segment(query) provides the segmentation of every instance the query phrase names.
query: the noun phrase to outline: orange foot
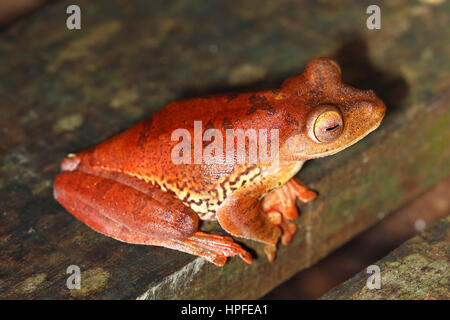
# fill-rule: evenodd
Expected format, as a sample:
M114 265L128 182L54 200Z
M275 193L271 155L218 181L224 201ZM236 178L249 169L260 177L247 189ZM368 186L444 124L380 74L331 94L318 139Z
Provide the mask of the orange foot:
M180 247L184 248L182 251L197 255L213 263L218 266L223 266L225 263L228 257L239 255L246 263L251 264L252 260L251 254L244 250L239 244L235 243L231 237L214 234L209 234L199 231L189 238L181 239L172 241L177 243Z
M296 198L305 203L312 201L317 197L317 193L307 188L296 178L292 178L284 185L278 188L265 196L261 202L261 207L273 224L279 226L282 232L281 240L284 245L288 245L291 241L297 230L297 226L289 221L298 217L298 211L295 203ZM274 245L269 245L265 247L265 252L270 262L275 258L276 248Z

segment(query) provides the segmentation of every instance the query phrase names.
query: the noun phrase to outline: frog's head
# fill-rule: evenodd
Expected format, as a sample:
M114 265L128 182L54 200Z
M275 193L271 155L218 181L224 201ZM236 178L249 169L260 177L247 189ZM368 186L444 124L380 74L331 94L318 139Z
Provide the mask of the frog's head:
M386 107L382 101L376 96L372 90L360 90L341 83L341 72L337 63L328 58L317 58L308 63L303 74L287 80L282 86L282 90L291 94L291 104L294 108L299 125L293 127L291 133L281 148L282 156L287 159L296 160L304 160L327 156L338 152L352 145L363 138L379 126L385 114Z

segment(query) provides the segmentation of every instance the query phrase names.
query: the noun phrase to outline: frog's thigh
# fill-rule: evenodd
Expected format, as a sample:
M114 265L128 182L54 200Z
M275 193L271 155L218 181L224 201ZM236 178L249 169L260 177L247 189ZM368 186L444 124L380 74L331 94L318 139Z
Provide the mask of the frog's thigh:
M149 185L147 192L143 192L114 180L77 171L60 173L55 179L54 192L55 198L69 211L76 217L95 230L119 240L132 243L151 244L149 239L173 239L190 237L198 230L198 216L194 211L182 204L179 200L172 197L172 204L168 203L166 197L171 195Z
M268 218L259 208L259 204L260 200L247 194L241 196L235 195L229 196L217 211L217 218L223 229L233 235L262 242L269 244L276 244L281 235L281 231L278 227L273 225Z
M227 258L238 254L246 263L251 263L251 255L244 250L229 237L198 232L198 217L196 213L166 192L143 183L139 183L131 179L116 175L108 177L101 177L81 172L64 172L58 175L55 180L54 193L56 199L69 211L75 216L96 231L119 240L130 243L161 246L199 256L219 266L223 266Z

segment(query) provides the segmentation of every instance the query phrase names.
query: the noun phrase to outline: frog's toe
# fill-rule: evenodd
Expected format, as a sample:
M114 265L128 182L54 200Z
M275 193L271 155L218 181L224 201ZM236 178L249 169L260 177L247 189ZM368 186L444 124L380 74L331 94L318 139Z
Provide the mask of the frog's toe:
M252 264L252 257L250 253L245 250L230 237L214 234L208 234L200 231L195 233L192 237L180 240L196 248L195 253L205 259L219 266L223 266L228 258L233 256L238 255L248 264Z
M267 215L269 219L272 224L278 226L281 230L282 232L281 241L284 245L288 245L297 231L297 226L293 223L289 222L289 220L284 217L285 216L276 211L272 211L272 212L267 213Z
M293 237L297 231L297 226L294 224L284 219L280 225L281 230L282 228L282 235L281 240L283 244L284 245L289 245Z
M294 177L287 182L285 186L289 189L289 194L297 198L304 203L307 203L315 199L318 195L316 191L312 190L307 187L298 179Z
M312 201L317 197L317 192L314 191L306 187L296 178L292 178L287 183L271 192L264 197L261 202L261 210L266 213L271 221L277 225L281 223L280 219L282 218L292 220L298 217L298 210L296 204L296 198L305 203ZM282 217L279 216L280 213Z
M274 260L276 256L277 249L276 245L270 244L269 244L265 246L264 251L269 262L272 263Z
M283 217L278 212L278 214L281 218L281 219L280 223L279 223L274 224L276 225L280 228L282 232L281 241L283 245L288 245L291 241L297 230L297 226L289 221ZM264 249L264 252L269 262L273 262L276 256L277 248L276 244L267 244ZM269 216L270 218L270 215L274 215L273 211Z
M303 192L298 194L298 196L299 200L305 203L307 203L314 200L317 196L318 195L317 192L309 189L305 189Z

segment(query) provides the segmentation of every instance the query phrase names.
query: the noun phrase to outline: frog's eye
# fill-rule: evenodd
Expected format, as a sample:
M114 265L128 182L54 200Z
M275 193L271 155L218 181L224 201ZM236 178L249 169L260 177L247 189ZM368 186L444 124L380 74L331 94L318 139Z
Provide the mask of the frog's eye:
M310 134L317 142L322 143L326 143L334 140L339 137L343 130L343 119L341 114L337 108L330 106L325 106L315 111L310 120Z

